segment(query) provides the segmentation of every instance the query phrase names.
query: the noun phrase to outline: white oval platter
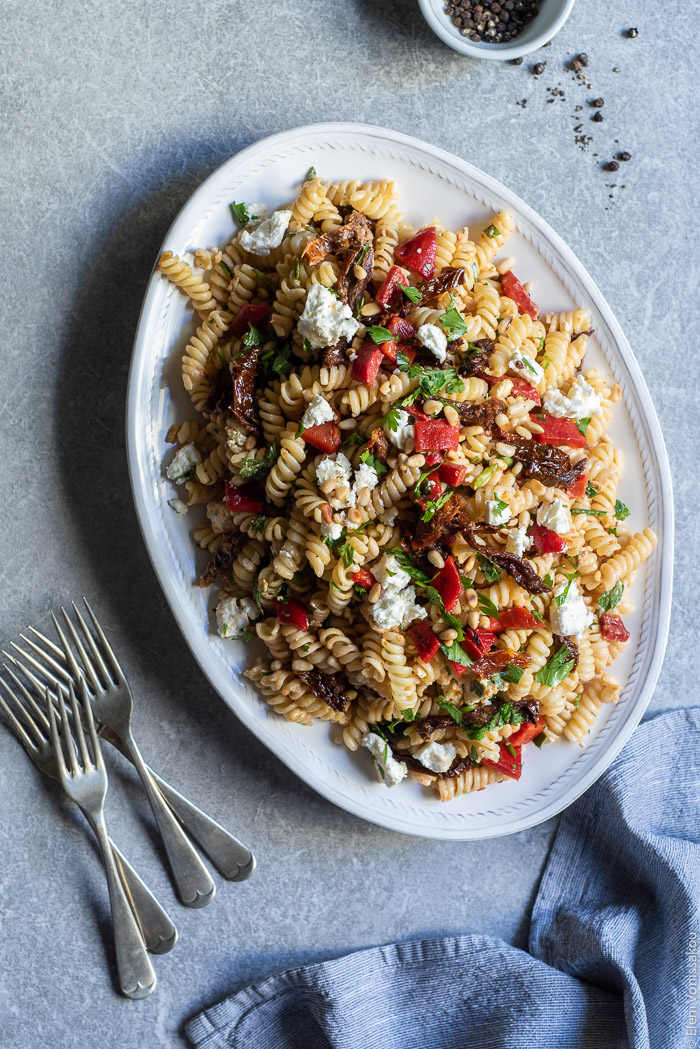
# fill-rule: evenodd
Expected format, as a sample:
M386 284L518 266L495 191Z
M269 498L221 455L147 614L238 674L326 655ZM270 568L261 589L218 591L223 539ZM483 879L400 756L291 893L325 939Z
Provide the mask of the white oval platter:
M178 515L167 505L178 493L164 475L165 435L171 423L194 415L180 382L179 357L194 324L185 296L155 272L149 283L138 326L129 379L127 415L128 457L134 500L147 548L162 588L184 636L211 684L246 726L290 769L331 802L365 819L403 833L442 839L477 839L512 833L542 822L572 803L610 764L641 719L658 679L668 632L672 579L673 512L669 465L653 404L633 352L599 289L562 239L529 207L499 183L460 158L400 133L364 125L325 123L279 133L246 148L215 171L190 198L169 230L162 247L179 254L225 243L234 232L229 201L262 201L272 208L292 199L310 166L329 179L394 179L400 190L402 207L408 219L422 225L437 215L450 228L483 226L491 213L505 206L514 214L517 228L507 246L522 280L531 280L542 311L561 311L584 305L591 309L594 333L585 362L604 368L625 392L611 427L612 437L624 453L625 471L619 494L632 510L629 522L637 530L648 524L659 534L660 545L635 582L636 612L625 618L633 637L612 671L624 685L619 704L603 710L584 748L566 741L528 752L521 781L508 781L443 805L411 779L390 790L376 781L368 752L353 754L331 741L328 723L300 727L272 715L239 673L247 661L244 643L217 639L211 625L212 591L199 590L195 581L207 558L192 543L193 514Z

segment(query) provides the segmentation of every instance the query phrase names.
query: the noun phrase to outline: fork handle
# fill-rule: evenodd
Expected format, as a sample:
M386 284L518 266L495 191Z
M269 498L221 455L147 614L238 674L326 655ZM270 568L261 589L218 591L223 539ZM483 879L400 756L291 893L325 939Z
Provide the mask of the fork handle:
M177 929L160 903L117 847L115 843L110 839L111 848L121 880L144 939L147 950L154 954L165 954L174 947L178 936Z
M251 851L230 832L167 782L149 767L149 771L156 783L159 790L186 830L205 852L219 872L228 880L239 881L247 879L255 869L256 861Z
M123 737L128 752L145 790L164 843L178 895L183 905L195 908L203 907L213 899L216 891L212 878L177 819L161 794L152 777L130 732Z
M93 824L100 846L107 879L113 922L115 948L120 987L126 997L136 1000L147 997L155 990L156 977L139 928L120 878L103 817L101 812Z

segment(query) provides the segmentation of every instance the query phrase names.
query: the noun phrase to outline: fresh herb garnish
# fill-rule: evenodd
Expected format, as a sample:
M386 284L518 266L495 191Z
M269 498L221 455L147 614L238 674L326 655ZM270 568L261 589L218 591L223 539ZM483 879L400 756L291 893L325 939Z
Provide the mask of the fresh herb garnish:
M476 477L472 483L472 488L477 489L483 487L494 475L500 467L500 463L494 463L485 469Z
M370 245L368 244L363 246L358 256L355 264L361 266L365 258L370 250Z
M229 206L233 216L238 223L242 226L247 225L251 218L245 203L241 203L231 202Z
M575 660L571 656L569 650L565 644L562 644L557 651L535 675L535 680L539 683L551 687L558 685L568 676L573 668Z
M292 367L291 353L289 344L285 344L280 349L270 348L264 351L260 356L262 383L265 384L271 373L281 377L288 375Z
M450 299L448 308L439 318L440 325L445 329L447 336L450 341L460 338L465 335L468 329L466 324L456 307L456 301L454 295L450 295Z
M241 465L239 472L242 479L247 480L252 479L256 480L261 479L267 476L275 462L279 453L277 441L274 441L268 450L264 458L260 459L253 457L245 457Z
M317 173L315 167L311 166L308 171L304 180L306 182L310 181L317 178Z
M344 566L347 568L351 567L355 559L355 549L351 544L346 542L341 545L338 549L338 555Z
M487 595L480 593L478 596L478 604L480 609L484 614L489 616L498 617L498 611L497 607L491 599Z
M357 432L353 432L343 443L342 447L344 448L353 446L359 444L364 444L365 440L363 436Z
M418 303L421 299L422 295L418 288L407 286L398 283L396 285L409 300L414 303Z
M441 392L447 395L464 392L464 383L460 380L454 366L443 369L423 369L419 372L421 376L419 390L426 397L433 397Z
M505 669L502 673L502 676L505 682L518 683L521 679L524 673L524 669L517 666L511 663Z
M440 696L437 700L438 705L441 709L445 710L458 726L462 727L462 713L456 706L445 699L444 697Z
M580 432L585 436L587 436L588 427L591 421L590 417L585 418L577 419L576 425Z
M599 599L598 604L598 613L602 614L606 612L611 611L618 605L622 598L624 591L624 584L620 579L611 590L603 593Z
M387 552L396 557L402 567L409 575L414 583L422 589L430 602L438 606L441 611L446 626L454 629L457 633L457 641L461 641L464 636L463 626L457 617L447 611L439 591L431 585L431 577L416 565L402 548L394 547Z
M542 746L547 740L547 736L544 730L534 737L532 741L539 750Z
M595 516L606 516L607 511L603 510L599 510L580 508L572 508L571 511L572 514L585 514Z
M252 347L261 345L264 341L264 337L260 330L255 327L249 321L248 328L249 329L243 340L243 344L247 347L251 348Z
M485 236L491 239L501 235L499 229L492 224L489 224L484 231Z
M555 597L556 606L560 607L565 603L574 580L579 577L580 573L576 571L570 574L563 573L567 580L567 583L562 592Z
M598 489L594 485L587 481L585 495L590 499L595 497L598 493Z
M501 576L500 568L486 555L479 552L477 555L477 563L487 582L491 583L495 583L499 581Z
M313 348L309 339L304 337L302 340L302 348L304 353L310 353Z
M378 476L381 476L387 472L387 467L376 457L368 450L366 450L360 454L360 462L374 469Z
M370 336L370 337L376 345L379 345L392 340L393 336L390 330L381 326L371 326L366 329L366 334Z
M629 508L623 503L618 499L615 501L614 513L617 520L621 521L625 519L629 516L630 512Z
M226 263L222 260L219 264L222 270L230 279L233 277L233 273Z
M514 707L510 701L507 701L501 705L493 716L483 725L469 727L465 730L470 739L481 740L487 732L492 732L507 725L518 726L525 720L523 715L518 707Z
M452 493L448 490L433 501L431 500L426 501L425 509L421 519L422 522L427 523L434 517L436 512L451 498Z
M264 534L265 531L266 519L264 515L256 515L251 521L249 527L250 532Z

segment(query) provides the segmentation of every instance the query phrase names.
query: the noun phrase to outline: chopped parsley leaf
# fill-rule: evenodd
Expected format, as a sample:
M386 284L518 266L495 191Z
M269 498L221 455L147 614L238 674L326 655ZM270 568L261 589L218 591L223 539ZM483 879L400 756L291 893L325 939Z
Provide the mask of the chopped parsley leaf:
M426 503L426 507L421 519L422 522L426 523L433 519L435 514L451 497L452 493L448 490L433 501L429 500Z
M498 616L498 609L492 600L487 595L479 593L478 596L478 604L481 611L486 615L496 617Z
M594 485L587 481L585 495L590 499L595 497L598 493L598 489Z
M623 503L618 499L617 499L615 503L614 511L616 519L620 521L624 520L629 516L630 512L629 508Z
M611 611L618 605L622 598L624 591L624 584L620 579L611 590L603 593L599 599L598 604L598 613L601 614Z
M499 229L492 224L491 224L485 228L484 233L485 236L491 239L501 235Z
M241 203L231 202L229 206L232 214L236 221L242 226L247 225L251 218L245 203Z
M421 293L418 288L407 286L398 283L396 285L409 300L414 303L418 303L422 297Z
M360 454L360 462L374 469L378 476L381 476L387 472L387 467L368 450L366 450Z
M585 436L587 436L588 427L591 421L590 417L577 420L576 425L580 432Z
M479 569L481 570L487 582L491 583L495 583L499 581L501 576L500 568L485 554L477 552L477 561Z
M370 336L370 337L376 345L379 345L392 340L394 335L387 328L380 326L371 326L366 329L366 334Z
M535 675L535 680L539 683L551 687L558 685L568 676L573 668L575 662L570 653L566 645L562 644L555 653L547 662Z

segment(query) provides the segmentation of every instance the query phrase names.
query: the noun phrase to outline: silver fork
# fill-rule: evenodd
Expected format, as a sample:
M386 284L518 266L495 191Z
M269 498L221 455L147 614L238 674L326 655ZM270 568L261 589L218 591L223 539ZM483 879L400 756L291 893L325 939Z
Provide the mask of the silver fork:
M46 688L46 699L49 716L50 732L61 783L68 796L81 808L95 828L106 872L113 919L115 946L120 985L123 993L131 999L143 999L155 990L156 977L137 923L122 885L112 853L105 823L103 808L108 782L85 683L81 687L81 709L79 709L74 687L70 681L69 690L74 736L66 709L62 690L58 689L57 696L61 725L60 733L50 691ZM84 717L91 743L89 749L83 726Z
M122 728L125 720L129 725L133 701L127 680L97 618L87 602L83 599L96 631L97 640L93 636L74 602L73 609L83 636L82 640L65 609L61 609L66 626L83 665L78 664L72 649L56 618L51 614L63 647L56 645L33 627L28 628L43 644L43 648L24 634L19 635L41 661L13 642L13 648L47 681L55 687L59 683L86 677L93 696L93 712L99 723L99 734L119 750L140 770L133 748L137 748L129 729L128 734ZM164 797L182 825L208 856L222 875L230 880L244 880L254 872L256 861L250 850L225 828L155 773L149 766L145 766L146 772L157 785L157 792ZM5 653L26 676L36 691L40 692L44 686L21 661ZM186 900L181 893L182 900L198 907L208 902L212 897L201 899L190 894Z
M7 696L7 701L0 694L0 706L11 729L34 765L42 772L55 780L59 780L58 766L50 738L50 725L46 711L36 701L10 667L3 663L4 669L14 683L14 690L4 679L0 682ZM162 906L110 838L110 845L124 888L137 920L147 948L151 953L162 954L172 950L177 940L177 930ZM95 826L88 815L93 831L97 833Z

